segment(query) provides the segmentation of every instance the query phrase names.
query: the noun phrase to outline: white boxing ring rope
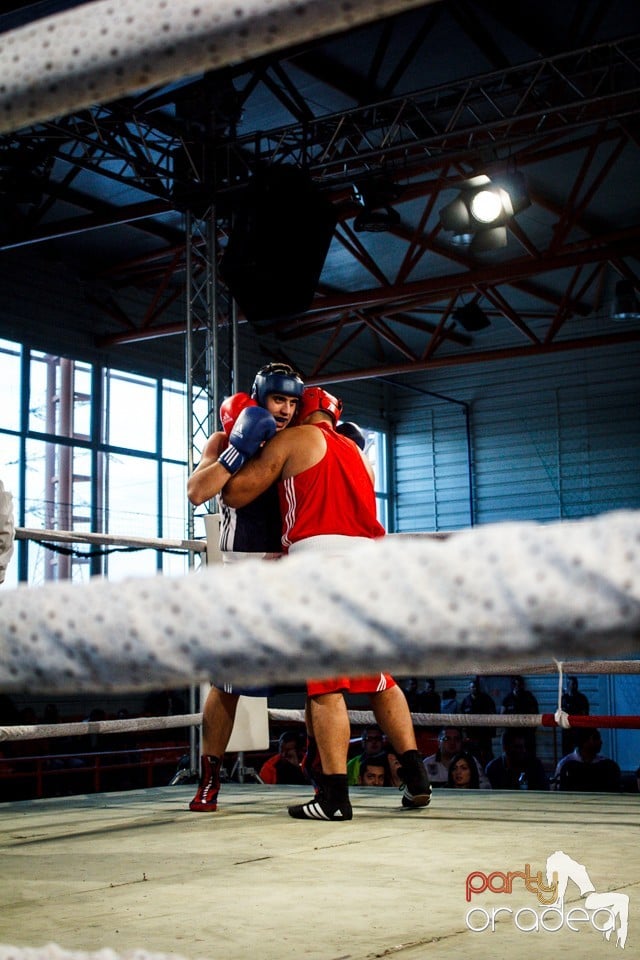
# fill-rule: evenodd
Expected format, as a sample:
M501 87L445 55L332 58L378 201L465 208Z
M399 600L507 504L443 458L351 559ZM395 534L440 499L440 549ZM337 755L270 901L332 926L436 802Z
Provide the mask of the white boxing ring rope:
M0 742L32 740L121 733L132 733L199 726L202 721L202 713L166 716L133 718L117 720L70 722L53 724L22 724L0 725ZM640 716L605 716L601 715L571 716L564 714L562 718L557 713L517 714L469 714L411 713L413 724L417 727L451 726L456 727L494 726L499 727L604 727L620 729L640 729ZM305 712L301 709L269 707L268 712L269 721L276 723L305 723ZM347 712L352 725L366 725L377 721L371 710L357 710L351 709Z
M505 523L474 528L443 540L384 540L359 547L340 559L302 553L271 564L233 565L224 571L216 565L183 577L156 577L112 583L96 579L84 584L65 582L0 591L0 691L105 692L183 686L216 678L239 684L303 683L308 677L324 677L384 669L400 675L433 675L464 671L489 672L489 665L533 663L555 659L635 656L640 650L640 511L617 511L594 518L545 524Z
M19 724L0 726L0 742L32 740L61 737L140 732L161 729L173 729L199 725L202 720L202 713L164 717L129 718L125 720L116 720L24 725ZM493 715L411 714L416 726L483 726L488 724L500 726L541 726L544 715ZM268 708L269 721L304 724L305 720L304 710L294 709ZM355 725L365 725L375 721L374 712L365 710L348 710L350 722Z
M15 531L15 540L29 540L45 543L49 542L60 543L80 543L110 546L118 546L133 547L141 549L176 550L196 553L206 553L207 547L206 542L199 540L162 538L154 539L117 534L83 533L75 531L69 531L18 527Z
M124 719L93 721L61 722L54 724L0 725L0 742L91 735L143 732L161 729L174 729L201 725L202 712L153 717L132 717ZM458 726L462 727L490 725L507 726L572 725L561 721L556 710L556 714L494 715L438 713L411 713L414 726ZM522 665L500 669L500 675L525 673L531 675L547 675L557 671L560 680L563 672L570 674L597 675L632 675L640 673L640 659L634 660L607 660L573 661L562 663ZM601 726L640 727L640 717L629 718L593 716L571 718L574 726ZM268 707L269 721L277 723L305 723L305 712L299 709ZM348 713L350 722L355 725L365 725L376 721L372 710L349 709ZM558 686L558 711L561 705L562 687ZM627 723L628 719L635 720L633 724ZM553 716L555 725L549 721Z
M433 0L241 0L95 0L0 35L0 61L4 65L2 86L0 90L0 133L15 130L143 89L209 70L215 70L421 6Z

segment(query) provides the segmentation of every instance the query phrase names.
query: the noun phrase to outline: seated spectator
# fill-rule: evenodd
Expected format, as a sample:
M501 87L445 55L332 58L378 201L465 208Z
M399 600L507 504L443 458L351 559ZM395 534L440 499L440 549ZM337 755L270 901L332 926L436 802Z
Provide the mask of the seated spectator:
M452 759L449 765L447 784L448 788L463 789L479 789L479 775L476 761L472 754L466 751L459 751Z
M439 747L435 754L426 757L424 761L432 786L448 786L449 767L454 756L464 750L464 740L462 732L458 727L445 727L440 730L438 739ZM479 785L484 789L491 787L480 765L476 759L476 766L478 771Z
M363 786L382 787L391 786L390 773L386 754L383 753L376 756L369 756L362 758L360 766L360 778L359 785Z
M386 744L383 732L376 723L365 728L362 732L361 738L362 746L362 752L350 760L347 765L348 785L358 785L360 782L360 765L364 758L382 753L385 749Z
M488 763L484 770L493 790L514 790L518 789L539 790L548 790L548 780L540 760L530 755L527 750L526 738L523 731L516 727L511 727L504 730L501 740L502 754Z
M622 788L621 770L617 763L601 754L602 740L598 728L576 728L574 732L576 747L571 753L561 759L556 768L554 779L558 790L600 792L619 792Z
M390 785L399 789L400 789L404 782L400 772L401 762L395 750L389 745L386 751L387 761L389 769Z
M304 737L296 731L286 731L281 734L278 743L278 753L271 757L263 764L258 773L260 780L266 784L291 784L306 785L310 782L301 765L304 754Z

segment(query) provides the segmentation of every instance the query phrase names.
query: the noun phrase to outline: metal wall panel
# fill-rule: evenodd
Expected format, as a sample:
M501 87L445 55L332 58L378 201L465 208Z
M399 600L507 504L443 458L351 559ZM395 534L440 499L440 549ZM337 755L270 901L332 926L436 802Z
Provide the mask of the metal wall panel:
M640 392L638 374L639 348L603 349L515 361L437 370L411 381L411 391L399 384L394 392L392 444L395 460L393 511L397 532L456 530L470 525L512 520L544 522L593 515L620 508L640 509ZM580 687L590 699L592 714L632 713L639 694L639 676L580 676ZM640 760L636 731L602 729L603 753L616 759L624 770L636 769ZM541 712L554 712L557 707L557 676L531 677L526 684L537 697ZM560 753L560 733L540 732L537 737L541 759L551 769ZM437 690L453 686L462 700L467 691L469 677L438 677ZM467 460L464 411L463 402L469 410L470 456ZM487 677L484 688L490 691L499 683ZM473 511L468 504L470 484L473 491ZM433 394L449 395L450 403Z
M462 529L472 525L471 492L471 477L465 408L439 401L425 406L421 397L419 402L415 400L404 418L397 423L393 432L395 509L392 513L394 529L400 532Z
M394 528L397 532L458 529L475 524L513 520L549 521L597 514L618 508L640 508L640 390L637 379L639 349L608 349L571 354L430 372L428 389L396 390L393 404ZM470 447L467 451L465 409L468 413Z

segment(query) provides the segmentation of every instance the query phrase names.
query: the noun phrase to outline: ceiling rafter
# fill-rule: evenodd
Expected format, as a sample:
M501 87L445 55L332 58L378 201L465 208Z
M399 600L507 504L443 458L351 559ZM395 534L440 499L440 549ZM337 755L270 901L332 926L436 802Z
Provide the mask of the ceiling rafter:
M495 1L451 0L416 11L407 21L392 17L367 31L367 44L352 57L330 39L119 100L3 138L1 143L40 152L50 165L39 173L43 194L40 205L9 212L7 248L103 231L125 223L160 240L147 253L105 260L95 274L112 298L101 303L119 329L102 339L113 344L172 335L184 328L167 320L168 309L184 291L184 241L175 214L214 197L222 251L236 194L244 189L259 162L303 164L340 213L333 247L339 267L320 289L306 314L258 326L256 330L289 341L319 335L327 342L315 367L318 376L330 375L335 365L350 366L349 346L397 365L440 363L447 350L466 363L474 340L462 332L452 315L463 296L482 297L504 333L508 328L514 348L554 349L572 316L590 316L613 272L637 280L640 225L617 231L602 209L618 167L628 169L630 150L640 146L640 34L595 43L608 3L582 0L564 18L565 33L549 29L534 12ZM550 178L531 185L532 211L509 222L508 253L483 258L452 245L436 219L443 197L489 162L492 174L513 165L520 171L556 160L569 174L558 191ZM351 191L382 171L403 188L395 206L402 220L390 230L386 250L377 238L356 232L351 222L358 211ZM420 70L420 61L452 25L476 69L467 77L462 66L450 81L427 84L438 72ZM135 287L149 298L135 325L128 315L125 287ZM72 186L103 176L105 189L88 198ZM115 182L139 202L107 203L99 197L116 195ZM428 82L422 89L398 92L418 76ZM533 52L528 62L512 65L525 49ZM352 259L348 292L339 289ZM501 44L505 35L520 38L513 46ZM327 109L346 103L356 105L327 114ZM302 71L310 84L298 82Z
M548 345L544 344L471 351L453 356L431 357L427 360L414 363L389 363L375 367L350 369L330 372L314 371L308 382L315 385L332 384L418 373L433 369L472 364L483 364L508 359L523 358L569 352L588 349L600 349L605 346L635 344L640 343L640 332L631 331L590 337L556 341Z
M421 91L269 131L261 131L258 141L254 133L225 140L214 149L216 169L231 169L233 157L255 153L257 141L264 160L306 158L314 175L323 180L347 182L384 158L387 167L396 160L404 171L428 157L432 162L456 155L476 156L482 148L495 146L497 134L512 141L539 139L635 112L640 91L640 36L634 36ZM124 106L118 102L5 137L4 142L59 139L59 158L129 184L138 183L148 191L167 197L174 177L173 150L180 145L180 137L159 131L158 117L137 111L134 125ZM563 82L550 101L538 93L557 81Z
M599 120L635 113L640 89L640 37L634 36L479 76L321 118L301 127L280 128L265 133L263 149L269 155L269 144L292 155L305 153L317 177L338 179L366 171L366 163L379 163L383 156L388 166L395 160L405 165L425 156L442 158L464 149L466 153L495 145L498 132L501 139L526 140L593 124ZM223 146L223 150L250 144L253 138L248 136ZM554 97L543 95L551 87Z

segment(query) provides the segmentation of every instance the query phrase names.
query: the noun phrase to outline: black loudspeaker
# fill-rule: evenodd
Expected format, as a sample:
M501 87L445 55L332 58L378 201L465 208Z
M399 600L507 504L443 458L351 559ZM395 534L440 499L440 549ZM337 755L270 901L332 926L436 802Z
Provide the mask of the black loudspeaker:
M275 320L305 311L311 304L338 219L334 207L319 191L306 171L292 166L279 165L259 170L235 210L229 242L220 264L221 276L246 318L253 323Z

